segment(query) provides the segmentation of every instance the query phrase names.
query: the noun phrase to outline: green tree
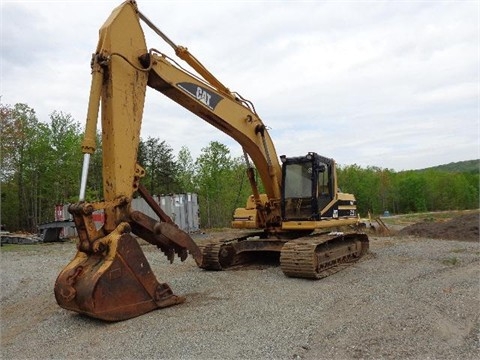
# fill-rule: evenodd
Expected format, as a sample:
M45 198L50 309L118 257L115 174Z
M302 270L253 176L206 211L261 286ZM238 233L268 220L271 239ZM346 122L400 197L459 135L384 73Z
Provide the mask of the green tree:
M400 174L396 191L399 205L399 210L401 213L422 212L427 211L427 182L425 176L420 173L412 171L407 171Z
M8 225L14 229L24 229L33 230L34 220L30 216L30 207L28 201L32 195L28 186L30 181L36 181L35 173L33 179L29 177L32 165L28 161L32 151L33 145L33 140L38 133L39 127L39 123L34 110L33 111L27 104L15 104L13 108L8 105L2 105L1 117L2 147L2 192L9 191L3 197L7 203L2 203L2 221L8 221Z
M479 197L480 187L480 174L472 172L464 173L463 174L468 185L467 192L468 203L466 205L466 209L471 209L480 208L480 201Z
M6 223L11 230L25 230L35 232L38 224L42 222L53 220L54 204L71 201L73 193L77 191L79 170L81 164L77 155L79 146L79 125L75 124L70 115L57 112L51 113L49 124L38 121L34 110L24 104L17 104L13 107L6 105L1 105L2 155L2 222Z
M55 203L60 204L69 203L77 201L78 192L82 159L82 154L80 150L82 137L79 123L75 122L71 115L55 111L50 116L50 127L51 131L49 140L51 151L50 150L51 161L46 165L50 167L49 180L51 184L55 185L54 195Z
M373 175L373 170L362 169L359 165L356 164L337 168L338 185L341 190L346 193L351 193L356 196L358 212L364 215L369 211L373 212L378 211L376 203L376 199L377 195L372 187L376 185L375 177Z
M245 174L245 166L237 159L232 159L228 148L224 145L215 141L211 141L208 147L202 149L200 156L196 159L196 173L195 180L199 190L200 209L202 225L207 228L228 226L231 222L234 209L239 198L238 194L244 182Z
M396 213L394 198L393 188L393 184L395 173L393 170L385 169L378 169L377 173L379 177L379 187L378 194L380 198L379 200L381 212L388 211L391 213Z
M166 194L176 192L180 189L176 181L178 169L173 153L173 149L164 141L161 141L157 138L149 137L146 141L141 140L139 147L139 156L138 154L139 163L143 166L146 171L146 175L142 182L144 184L151 194Z
M233 200L231 208L232 210L232 215L235 209L239 207L244 207L249 196L253 193L252 189L248 180L247 171L247 166L243 157L233 158L233 163L230 180L233 192ZM264 185L259 181L259 177L258 172L254 168L254 172L259 193L264 193L265 191Z
M442 210L474 208L478 206L478 187L469 179L472 177L478 177L468 172L462 173L451 173L435 170L428 170L422 173L426 179L427 183L427 202L429 210L435 211Z
M195 171L195 165L193 159L189 150L186 146L182 146L178 154L177 159L177 182L182 192L196 192L197 190L194 183Z

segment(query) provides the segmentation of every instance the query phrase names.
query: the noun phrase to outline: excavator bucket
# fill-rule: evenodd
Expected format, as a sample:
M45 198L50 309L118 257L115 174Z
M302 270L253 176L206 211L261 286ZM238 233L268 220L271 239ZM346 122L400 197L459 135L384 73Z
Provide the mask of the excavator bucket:
M96 318L108 321L119 321L135 317L156 309L181 303L186 299L175 295L167 284L158 282L136 239L128 233L110 235L108 247L102 252L101 250L88 254L79 250L73 260L65 267L56 280L54 291L57 302L61 307Z

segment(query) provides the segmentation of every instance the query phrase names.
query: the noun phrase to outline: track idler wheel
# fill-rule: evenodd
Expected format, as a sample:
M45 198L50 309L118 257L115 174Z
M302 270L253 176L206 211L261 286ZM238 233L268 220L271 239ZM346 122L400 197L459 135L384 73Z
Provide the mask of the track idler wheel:
M117 234L111 233L104 242L104 246L99 246L96 252L88 254L79 250L71 262L65 267L56 280L54 291L57 302L63 308L96 318L109 321L117 321L124 320L138 316L158 308L166 307L184 302L185 298L174 295L168 284L158 282L151 269L149 264L138 243L129 233Z

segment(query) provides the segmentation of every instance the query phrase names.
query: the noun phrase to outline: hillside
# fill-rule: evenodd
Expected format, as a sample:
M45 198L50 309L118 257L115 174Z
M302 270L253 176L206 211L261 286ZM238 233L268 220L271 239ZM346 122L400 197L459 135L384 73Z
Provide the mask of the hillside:
M478 174L480 173L480 158L475 160L471 160L456 162L451 163L423 169L417 171L422 171L433 170L445 172L465 173Z

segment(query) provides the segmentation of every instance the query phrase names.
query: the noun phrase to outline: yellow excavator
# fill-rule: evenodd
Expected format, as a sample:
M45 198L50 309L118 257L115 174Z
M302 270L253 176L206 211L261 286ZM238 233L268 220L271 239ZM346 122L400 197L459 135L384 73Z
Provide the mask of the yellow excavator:
M79 237L76 255L57 277L54 290L57 303L63 308L107 321L125 320L155 309L182 303L185 299L174 294L168 284L158 282L146 258L133 234L158 247L171 262L177 254L183 262L191 253L199 267L209 270L219 270L249 262L252 254L274 253L279 255L281 269L287 277L322 278L347 266L367 252L369 244L367 235L353 229L359 221L354 195L339 192L334 160L312 152L296 157L277 156L273 143L266 128L251 102L226 87L201 64L187 49L174 43L140 12L135 1L128 0L115 9L101 28L98 45L91 62L92 78L84 139L82 145L84 157L80 187L79 202L70 206ZM137 161L143 110L147 86L157 90L237 141L243 148L252 195L247 199L246 207L235 210L232 227L245 230L235 232L235 236L213 238L199 245L186 233L179 229L163 211L140 182L146 172ZM96 130L100 107L102 134L104 200L96 202L85 202L86 187L90 157L96 149ZM175 54L193 69L189 71L172 58L156 49L147 49L141 20L175 50ZM132 197L137 194L142 196L158 216L159 222L131 208ZM97 210L104 210L105 222L101 228L96 228L92 215ZM256 171L265 189L265 194L259 194ZM345 232L337 231L341 226L352 230Z

